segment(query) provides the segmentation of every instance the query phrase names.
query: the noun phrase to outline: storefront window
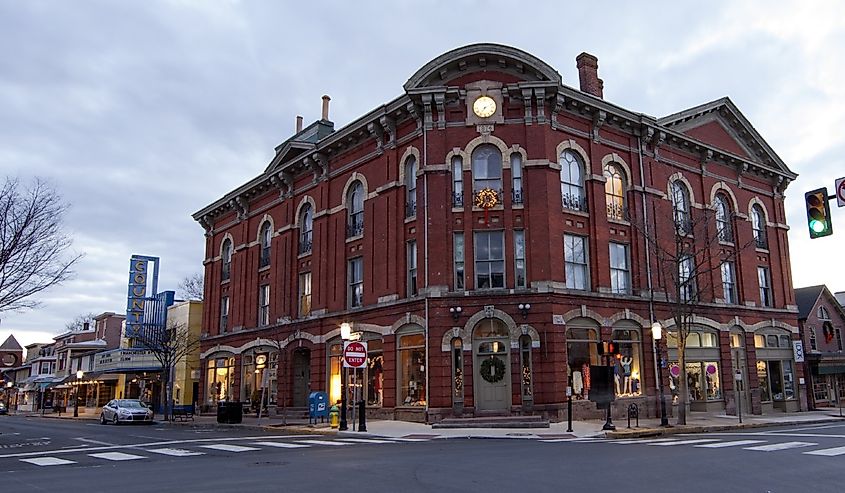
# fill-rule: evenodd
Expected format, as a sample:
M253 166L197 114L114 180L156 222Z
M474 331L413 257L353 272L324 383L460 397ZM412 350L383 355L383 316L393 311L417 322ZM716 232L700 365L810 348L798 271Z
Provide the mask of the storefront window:
M241 400L257 404L262 398L262 383L266 383L266 389L263 398L264 405L275 404L277 391L277 373L276 368L277 352L270 353L268 347L256 348L242 355L242 389Z
M686 368L687 388L690 401L714 401L722 399L722 393L718 362L712 361L707 362L688 362L685 364ZM670 382L670 389L672 393L673 403L678 403L679 392L680 366L676 361L669 364Z
M425 350L425 338L423 334L399 335L398 354L398 363L400 384L399 389L399 404L407 406L426 406L426 383Z
M638 331L634 329L617 330L614 330L612 338L616 342L621 357L616 360L614 369L616 390L616 394L623 397L632 396L639 396L642 392L642 387L640 378L641 370L641 349L640 336Z
M722 393L721 389L719 368L718 362L703 362L706 396L706 400L722 400Z
M790 361L785 361L782 363L783 369L783 376L784 382L783 386L785 399L794 399L795 397L794 387L793 370L792 365Z
M329 350L329 400L333 403L338 403L341 399L341 371L342 349L342 343L335 343L330 345Z
M700 401L704 399L702 391L702 386L701 382L702 378L701 363L697 362L693 363L686 363L687 381L687 386L690 400Z
M381 406L383 401L384 358L383 357L383 345L381 339L368 340L367 392L367 404L370 406Z
M207 367L207 384L208 386L207 399L208 404L214 405L219 401L227 401L233 399L235 361L235 357L222 357L208 360Z
M596 343L597 339L597 330L589 328L570 328L566 332L569 374L572 380L572 398L577 399L587 399L590 386L590 365L597 365L599 361Z
M768 402L772 401L769 383L768 372L768 366L766 361L757 361L757 366L758 384L761 391L761 402Z
M782 382L780 377L781 373L781 361L768 361L769 382L771 387L771 391L772 399L776 401L780 401L784 400L783 387Z

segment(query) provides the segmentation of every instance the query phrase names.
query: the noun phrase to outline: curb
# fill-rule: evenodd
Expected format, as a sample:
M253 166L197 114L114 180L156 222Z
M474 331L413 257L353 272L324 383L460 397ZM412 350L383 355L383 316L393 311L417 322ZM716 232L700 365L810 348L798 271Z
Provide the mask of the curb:
M689 434L715 432L748 429L777 427L782 426L792 426L810 424L834 423L842 421L845 418L834 417L825 419L785 421L781 422L749 423L726 425L678 425L667 428L648 428L637 430L607 431L604 436L611 439L637 438L648 437L656 437L680 434Z

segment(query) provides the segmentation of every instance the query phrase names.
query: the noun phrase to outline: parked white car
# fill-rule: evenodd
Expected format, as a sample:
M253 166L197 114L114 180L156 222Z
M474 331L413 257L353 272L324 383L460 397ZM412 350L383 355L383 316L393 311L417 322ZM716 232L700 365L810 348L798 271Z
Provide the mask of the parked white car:
M102 409L100 420L101 424L111 423L115 425L126 422L142 422L150 424L153 422L153 411L149 408L142 401L135 399L115 399L108 402Z

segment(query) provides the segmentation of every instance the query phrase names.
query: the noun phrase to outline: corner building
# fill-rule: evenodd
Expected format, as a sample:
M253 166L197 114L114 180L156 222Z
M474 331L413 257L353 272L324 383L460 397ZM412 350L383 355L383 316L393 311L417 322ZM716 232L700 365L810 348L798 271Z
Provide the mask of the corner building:
M589 364L600 364L595 342L616 341L623 356L615 362L616 414L635 402L649 415L656 414L656 368L650 324L663 323L666 399L677 399L679 371L671 310L672 292L645 237L671 245L674 224L691 223L708 214L715 218L710 233L685 232L685 243L702 243L706 235L719 234L710 257L695 259L713 267L695 281L699 302L685 357L691 410L735 410L738 396L744 413L800 409L802 369L793 362L792 340L799 340L783 200L787 185L795 176L727 97L659 119L605 102L596 58L585 53L578 56L579 90L564 84L557 70L526 52L496 44L474 44L445 53L420 68L404 85L404 94L337 130L329 119L326 95L321 119L304 128L298 117L296 134L277 147L275 156L263 172L193 215L206 231L205 285L200 402L211 407L219 400L250 400L263 380L269 382L271 407L305 407L310 390L327 390L332 403L340 399L341 322L351 323L354 336L368 343L368 365L353 377L371 416L431 422L450 416L542 414L553 420L566 419L567 384L571 381L575 418L601 416L589 398Z

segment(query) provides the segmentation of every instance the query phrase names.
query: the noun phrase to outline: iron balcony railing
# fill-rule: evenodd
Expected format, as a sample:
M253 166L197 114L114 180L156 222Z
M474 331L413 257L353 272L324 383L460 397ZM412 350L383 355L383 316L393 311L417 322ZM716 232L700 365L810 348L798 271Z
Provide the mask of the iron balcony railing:
M562 193L562 200L563 208L573 210L584 212L588 212L588 208L586 198L585 196L578 194Z

